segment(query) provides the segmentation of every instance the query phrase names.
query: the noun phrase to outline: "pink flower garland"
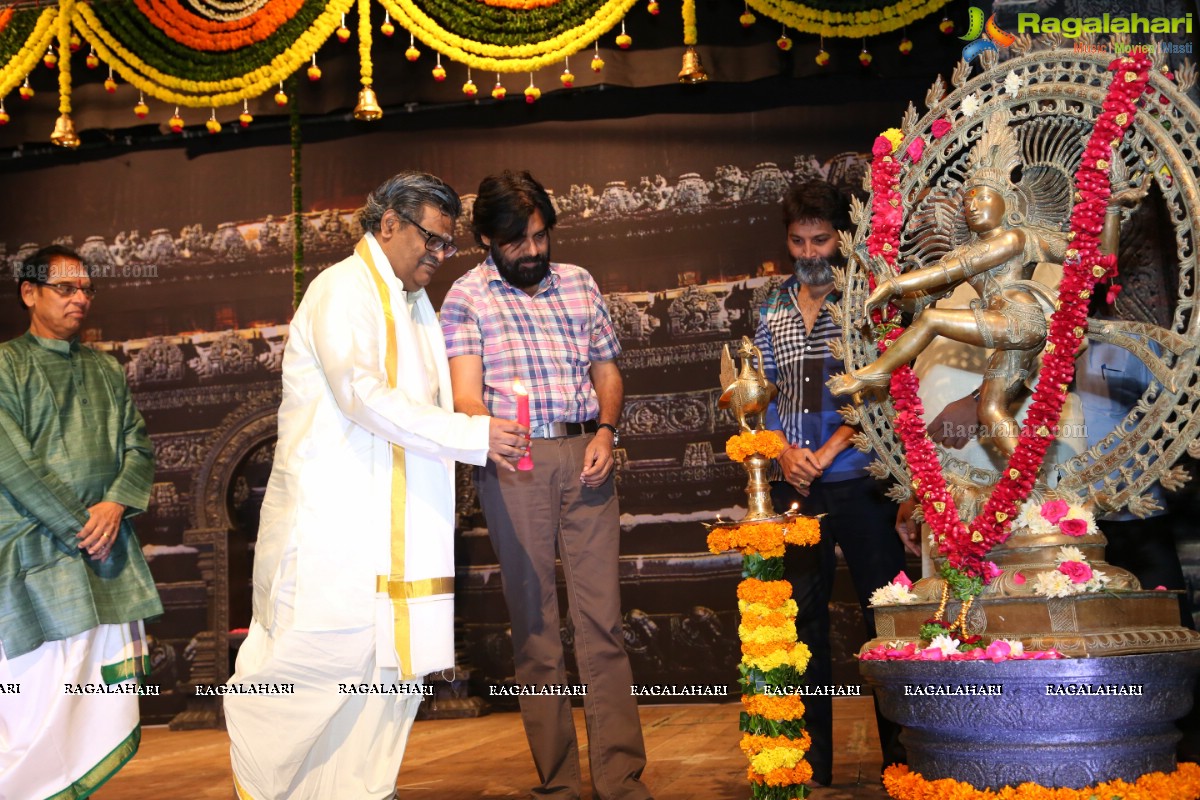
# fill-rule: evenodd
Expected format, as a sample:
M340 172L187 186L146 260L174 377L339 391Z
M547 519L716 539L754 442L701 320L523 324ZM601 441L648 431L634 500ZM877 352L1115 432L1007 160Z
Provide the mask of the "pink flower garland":
M1099 238L1111 189L1108 169L1113 149L1132 123L1138 101L1149 80L1149 59L1145 52L1114 60L1107 69L1115 73L1076 175L1077 200L1070 222L1072 248L1068 250L1059 291L1059 307L1051 318L1041 373L1016 449L980 514L968 525L962 521L947 487L934 445L926 433L923 407L917 393L919 381L907 364L891 375L890 389L896 411L895 428L903 444L917 496L950 566L967 575L988 578L983 555L1007 539L1018 505L1029 495L1050 444L1054 441L1067 389L1074 375L1074 356L1085 332L1088 298L1099 279L1116 274L1115 256L1099 253ZM881 135L873 146L872 181L872 230L867 241L869 254L883 258L894 270L899 241L899 165L893 155L891 142ZM903 332L899 325L883 325L881 351ZM930 128L936 139L950 128L942 119ZM877 324L896 314L895 309L872 320Z

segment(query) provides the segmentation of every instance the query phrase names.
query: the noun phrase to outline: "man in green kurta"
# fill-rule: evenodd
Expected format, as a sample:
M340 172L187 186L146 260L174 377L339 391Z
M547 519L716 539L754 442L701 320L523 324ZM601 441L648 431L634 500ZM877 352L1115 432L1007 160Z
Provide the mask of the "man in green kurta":
M137 687L149 664L142 620L163 613L159 597L129 518L147 507L154 469L152 446L120 366L112 357L81 346L78 337L96 292L80 256L64 247L52 246L30 256L18 267L20 297L30 316L29 332L0 346L0 686L6 687L4 734L0 741L0 795L25 798L82 797L109 777L136 752L139 739Z

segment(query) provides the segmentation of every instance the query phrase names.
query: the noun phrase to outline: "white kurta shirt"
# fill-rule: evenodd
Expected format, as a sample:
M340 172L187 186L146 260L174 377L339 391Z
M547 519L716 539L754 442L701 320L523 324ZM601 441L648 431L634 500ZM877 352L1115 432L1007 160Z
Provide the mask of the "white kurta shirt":
M445 585L453 576L454 460L481 465L487 460L490 419L454 413L444 342L432 305L421 289L412 305L377 242L367 233L365 240L375 268L356 253L316 276L292 320L283 363L283 399L278 413L279 433L273 467L264 500L253 573L255 618L270 631L282 553L293 546L298 554L294 628L307 631L344 630L377 625L380 666L395 665L399 649L402 675L419 675L453 666L453 593L415 590L398 611L409 619L396 630L409 630L409 642L393 642L393 606L386 591L377 591L378 576L391 576L393 586ZM389 336L395 335L396 386L389 386L385 353ZM393 333L388 330L379 286L386 287L394 320ZM393 505L402 511L403 533L393 545ZM403 447L403 473L393 476L393 444ZM403 575L396 575L392 550L402 553Z

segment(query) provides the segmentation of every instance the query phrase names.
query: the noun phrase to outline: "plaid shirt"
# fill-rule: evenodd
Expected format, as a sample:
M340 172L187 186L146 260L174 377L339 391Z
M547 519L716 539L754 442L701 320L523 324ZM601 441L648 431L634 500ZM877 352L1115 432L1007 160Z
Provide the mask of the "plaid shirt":
M844 368L830 353L829 342L842 334L829 313L827 299L811 331L807 331L797 301L798 283L794 277L784 282L763 304L754 343L762 351L764 371L767 379L776 383L779 393L768 409L765 424L770 430L782 430L790 444L817 451L844 422L837 409L851 401L847 398L834 398L826 384L828 379ZM823 474L821 480L833 482L865 476L871 456L847 446ZM773 466L774 478L780 478L777 464Z
M589 375L591 362L615 360L621 350L602 296L590 274L578 266L552 263L550 273L532 297L504 281L490 257L455 281L442 304L440 317L448 358L466 355L483 357L483 401L495 417L516 419L516 403L512 384L519 378L530 395L531 428L552 422L579 422L596 419L600 406Z

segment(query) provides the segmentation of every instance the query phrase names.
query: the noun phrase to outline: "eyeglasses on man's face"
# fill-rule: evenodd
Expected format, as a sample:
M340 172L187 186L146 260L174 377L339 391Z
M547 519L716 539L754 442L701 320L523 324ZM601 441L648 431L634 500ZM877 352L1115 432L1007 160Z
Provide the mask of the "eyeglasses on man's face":
M432 253L443 252L446 258L450 258L458 252L457 246L447 240L440 235L429 231L406 215L399 215L403 219L413 225L425 238L425 249Z
M90 285L86 286L74 283L66 282L62 283L44 283L38 284L53 291L61 297L70 299L78 292L82 292L86 299L91 300L95 297L96 293L95 287Z

